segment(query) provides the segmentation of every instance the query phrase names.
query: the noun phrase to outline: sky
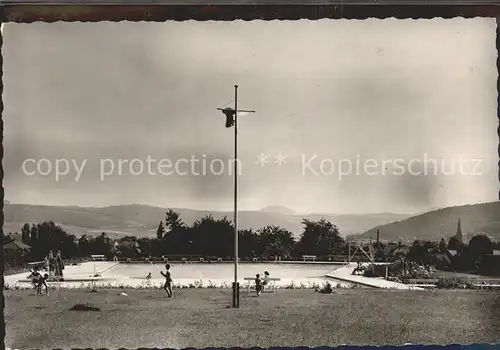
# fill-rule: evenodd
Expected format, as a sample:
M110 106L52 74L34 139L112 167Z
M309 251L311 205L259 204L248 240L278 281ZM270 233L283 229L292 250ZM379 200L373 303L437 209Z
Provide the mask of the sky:
M12 203L89 206L136 204L208 210L233 210L234 128L225 128L225 117L217 108L234 107L234 84L238 85L238 108L257 112L238 115L239 209L257 210L267 206L283 206L302 213L330 213L421 212L434 208L498 200L498 158L495 19L442 20L333 20L200 22L132 23L59 23L7 24L4 29L4 144L5 198Z

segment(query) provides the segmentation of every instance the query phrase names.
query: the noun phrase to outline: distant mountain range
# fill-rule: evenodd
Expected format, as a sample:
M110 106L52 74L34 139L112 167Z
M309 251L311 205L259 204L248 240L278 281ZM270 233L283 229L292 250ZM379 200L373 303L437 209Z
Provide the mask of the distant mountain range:
M302 220L306 218L312 220L324 218L337 225L344 237L360 239L376 239L376 229L380 230L381 240L410 242L416 239L431 240L447 239L456 233L458 220L460 217L462 230L469 239L476 234L482 233L500 241L500 202L488 203L444 208L417 215L388 213L368 214L325 214L321 213L299 214L288 208L279 206L266 207L259 211L239 211L239 225L241 229L258 229L268 225L276 225L290 230L297 239L303 230ZM138 237L154 237L160 220L164 220L167 209L143 205L124 205L99 208L62 206L44 206L4 203L4 233L20 232L22 226L27 222L53 221L62 226L65 230L78 236L83 234L96 235L105 232L112 237L122 237L126 235L134 235ZM232 221L233 212L206 211L177 208L171 208L179 213L186 224L190 225L196 220L210 214L215 218L226 217Z
M167 208L162 208L143 205L126 205L97 208L91 207L45 206L18 204L4 204L4 214L5 220L4 233L19 232L26 222L34 222L53 221L62 226L65 230L78 236L83 234L96 235L105 232L112 237L118 237L128 235L134 235L138 237L148 236L153 238L160 221L164 219ZM267 207L259 211L239 211L239 228L244 229L258 229L268 225L276 225L289 230L298 238L303 230L302 220L306 218L317 221L323 217L338 226L343 236L363 232L373 227L408 218L411 214L396 214L392 213L370 214L316 214L300 215L285 207ZM178 212L185 223L190 225L197 219L210 214L215 218L221 218L225 216L232 220L233 212L204 211L176 208L171 208Z
M487 203L444 208L432 211L395 222L387 224L378 225L368 230L360 235L356 235L356 239L376 239L376 230L379 229L381 240L397 241L400 240L406 242L416 239L437 241L443 238L447 240L456 233L459 218L461 221L461 229L468 239L477 234L485 234L496 240L500 240L500 202Z

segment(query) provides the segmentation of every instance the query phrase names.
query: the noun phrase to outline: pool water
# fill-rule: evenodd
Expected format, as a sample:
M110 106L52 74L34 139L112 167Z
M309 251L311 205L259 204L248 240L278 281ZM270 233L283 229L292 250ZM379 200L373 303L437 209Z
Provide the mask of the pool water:
M338 265L326 264L286 264L264 263L240 263L238 266L238 280L248 277L255 278L256 274L260 274L263 277L265 271L269 272L271 277L283 279L323 279L327 273L330 273L339 267ZM181 263L179 264L170 264L170 269L173 280L179 279L202 280L210 279L232 281L234 278L234 264L230 263ZM115 277L136 278L145 278L150 272L153 279L159 278L163 278L160 271L165 271L165 263L153 263L151 264L118 264L104 273L104 275L111 275Z

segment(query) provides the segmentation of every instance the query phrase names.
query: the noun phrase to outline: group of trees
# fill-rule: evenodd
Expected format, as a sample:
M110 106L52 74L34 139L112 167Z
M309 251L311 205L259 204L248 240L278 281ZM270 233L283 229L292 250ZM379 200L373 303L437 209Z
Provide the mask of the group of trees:
M210 215L202 217L191 225L185 224L179 214L172 210L168 210L164 219L159 224L155 238L126 236L118 240L113 240L104 233L96 237L85 235L78 238L52 222L45 222L38 224L25 224L21 230L22 242L32 247L27 258L31 260L43 259L51 249L54 253L60 250L64 258L87 257L92 254L102 254L111 258L114 254L122 258L159 257L163 255L181 257L230 258L234 257L234 224L226 218L216 219ZM257 230L247 229L239 230L239 257L248 260L254 258L274 260L276 256L283 260L299 258L303 255L315 255L320 259L327 259L332 256L347 258L348 253L348 244L342 237L337 226L324 219L317 221L303 219L303 231L299 239L295 240L292 232L278 226L267 226ZM463 244L453 237L447 242L443 239L439 242L422 241L416 240L405 251L397 248L397 254L403 254L405 258L420 264L437 265L436 256L449 254L447 250L454 250L458 253L446 267L456 270L467 270L478 268L484 256L492 253L493 249L498 248L498 243L492 242L487 236L477 235L472 238L468 244ZM384 261L389 257L394 257L394 252L388 252L383 243L379 242L374 245L375 260ZM399 243L398 248L405 246Z
M455 270L462 271L480 271L485 269L485 264L486 262L484 258L492 255L494 250L499 248L499 242L492 242L488 236L484 235L474 235L467 245L460 243L455 246L451 245L457 251L457 255L452 260L452 266ZM453 242L453 238L450 241L451 244Z
M277 256L286 259L306 254L324 256L345 249L345 240L341 237L338 227L326 220L313 221L305 219L303 221L304 228L299 241L295 240L292 232L278 226L267 226L257 230L247 229L239 230L239 256L246 258L257 258L269 259ZM226 218L216 219L209 215L203 217L190 226L184 223L177 212L170 210L166 212L165 224L160 221L155 240L151 240L165 255L188 255L222 257L234 256L234 224Z
M118 240L113 240L104 233L96 237L84 235L79 238L64 231L64 229L52 222L45 222L38 224L25 224L21 230L23 242L31 247L28 258L34 260L43 259L49 251L61 251L63 258L87 257L92 254L101 254L111 257L115 255L125 258L135 258L152 256L159 257L163 255L183 256L216 257L229 258L234 256L234 224L226 218L216 219L209 215L202 217L191 225L185 224L177 212L169 210L158 226L155 238L126 236ZM306 254L320 257L332 254L347 254L345 240L341 237L338 227L326 220L314 221L303 219L304 228L300 240L295 240L292 232L278 226L267 226L257 230L247 229L239 230L239 256L243 259L259 258L264 259L273 259L277 256L284 260Z
M64 229L52 222L42 222L44 223L34 224L31 225L27 223L22 227L21 232L22 242L30 246L31 248L27 256L32 259L40 259L46 256L51 249L55 254L58 251L64 252L65 256L74 256L78 255L78 248L76 236L67 233Z
M422 265L433 265L439 268L465 272L468 271L477 271L482 269L485 256L493 255L493 250L500 248L500 242L492 242L488 236L484 235L475 235L466 245L455 238L457 237L451 237L447 243L443 238L438 243L427 241L422 241L416 240L410 247L406 259L410 260ZM453 255L449 252L450 250L457 253Z

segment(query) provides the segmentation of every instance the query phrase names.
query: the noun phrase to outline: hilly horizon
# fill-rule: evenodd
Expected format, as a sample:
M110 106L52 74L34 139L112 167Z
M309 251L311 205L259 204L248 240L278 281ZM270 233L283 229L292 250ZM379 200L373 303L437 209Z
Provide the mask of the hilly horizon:
M166 210L171 209L179 213L183 221L189 225L206 215L211 215L218 220L225 216L231 221L233 217L233 212L188 209L182 208L164 208L146 205L124 205L101 207L49 206L22 204L4 204L4 233L12 233L19 232L25 223L37 223L45 221L53 221L69 232L79 237L84 234L95 235L105 232L111 237L122 237L126 235L133 235L139 237L154 237L160 221L164 221ZM302 231L302 220L306 218L312 220L319 220L323 217L338 226L343 237L365 231L373 227L408 218L411 214L388 213L358 214L325 214L319 213L299 214L291 209L281 206L269 206L260 210L250 211L240 210L238 221L240 229L258 229L268 225L276 225L291 231L295 238L299 238Z
M473 236L479 234L484 234L495 240L500 240L500 201L493 202L444 208L431 211L395 222L381 225L371 228L359 235L355 235L356 239L375 239L377 229L380 229L380 240L397 241L412 241L416 239L436 241L443 238L447 241L452 236L456 233L459 218L461 222L461 229L468 240Z

